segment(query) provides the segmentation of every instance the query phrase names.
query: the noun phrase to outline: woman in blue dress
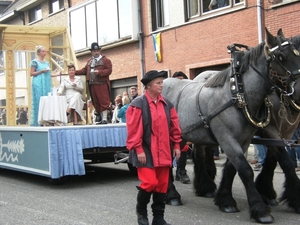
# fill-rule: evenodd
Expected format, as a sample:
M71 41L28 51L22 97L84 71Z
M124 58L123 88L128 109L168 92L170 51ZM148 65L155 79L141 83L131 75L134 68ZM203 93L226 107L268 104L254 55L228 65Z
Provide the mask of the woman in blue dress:
M36 52L37 56L38 57L31 61L30 65L31 69L30 72L30 76L32 76L32 102L31 111L30 122L30 126L39 126L38 119L38 114L40 97L43 96L47 96L49 92L52 92L52 85L51 76L58 76L56 75L51 75L50 72L50 66L49 62L45 60L46 52L45 48L42 46L37 46Z

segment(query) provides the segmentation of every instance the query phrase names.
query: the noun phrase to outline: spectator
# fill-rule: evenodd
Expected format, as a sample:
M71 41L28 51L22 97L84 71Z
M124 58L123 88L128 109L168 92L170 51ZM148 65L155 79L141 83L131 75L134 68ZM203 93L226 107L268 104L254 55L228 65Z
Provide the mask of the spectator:
M190 183L190 179L188 175L187 174L186 166L188 150L189 150L189 146L188 145L192 143L187 143L187 146L186 144L182 150L181 148L181 155L178 161L177 162L177 166L175 178L176 180L186 184L186 183ZM175 78L182 80L183 79L188 79L188 77L183 72L179 71L177 72L175 72L172 77Z
M122 123L126 123L126 112L128 108L130 102L129 97L125 95L124 97L123 95L122 101L122 105L123 105L118 112L117 117L120 118L120 122Z
M294 163L294 165L296 169L296 171L300 171L300 166L298 166L298 163L299 162L300 164L300 147L298 146L296 147L288 147L286 148L288 153L291 157ZM300 127L298 127L294 132L292 138L292 140L296 140L297 142L297 144L299 144L300 136ZM298 161L297 163L297 158L298 160Z
M6 125L6 109L2 109L1 118L1 123L2 125Z
M117 96L115 100L115 106L113 111L112 122L113 123L119 123L121 119L118 117L118 113L122 106L123 106L122 103L122 98L119 96Z
M124 91L122 97L127 96L129 99L129 95L127 91Z
M132 86L131 88L130 86L131 96L131 101L133 101L138 95L137 87L136 86Z
M208 5L209 10L211 10L227 6L229 5L229 1L227 0L211 0L209 6Z
M254 147L256 150L257 151L258 163L255 164L253 168L254 171L259 171L261 170L266 157L267 151L268 150L266 146L257 144L254 144ZM254 136L257 137L259 138L259 136Z
M25 108L20 108L18 115L17 122L17 124L27 124L27 114L25 110L23 109Z

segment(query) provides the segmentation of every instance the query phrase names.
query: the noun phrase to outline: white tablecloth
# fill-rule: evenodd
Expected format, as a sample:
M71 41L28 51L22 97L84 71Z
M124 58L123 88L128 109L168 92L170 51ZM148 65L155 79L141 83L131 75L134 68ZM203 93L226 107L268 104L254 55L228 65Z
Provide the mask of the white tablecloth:
M62 126L67 124L67 118L66 114L67 106L66 97L64 96L41 96L40 101L38 117L39 124L47 126L51 126L55 125Z

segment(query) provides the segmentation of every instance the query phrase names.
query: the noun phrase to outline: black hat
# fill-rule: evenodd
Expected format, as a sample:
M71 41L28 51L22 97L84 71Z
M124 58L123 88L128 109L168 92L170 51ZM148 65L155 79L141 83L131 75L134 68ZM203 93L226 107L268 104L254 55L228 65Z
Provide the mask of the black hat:
M95 42L91 44L91 47L90 51L95 50L99 50L102 48L98 45L99 44Z
M172 77L175 78L179 76L182 76L184 78L182 79L187 79L189 78L185 75L187 74L185 74L181 71L177 71L179 72L175 72Z
M145 85L146 85L151 81L156 78L161 77L167 78L168 76L167 72L165 71L161 71L159 72L155 70L150 70L150 72L149 70L141 80L141 82Z

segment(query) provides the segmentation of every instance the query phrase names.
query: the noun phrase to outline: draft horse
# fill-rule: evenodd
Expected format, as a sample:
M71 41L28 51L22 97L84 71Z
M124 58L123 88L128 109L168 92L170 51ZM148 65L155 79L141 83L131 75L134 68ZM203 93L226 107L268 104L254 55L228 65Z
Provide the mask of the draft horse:
M257 131L257 135L261 137L260 139L252 139L254 143L268 145L268 153L262 170L256 179L255 184L257 189L264 201L268 205L278 205L276 200L277 196L273 186L273 181L274 171L278 161L286 177L284 192L279 200L287 203L289 207L293 208L296 213L300 213L300 180L296 174L291 160L284 147L295 144L295 141L290 140L295 130L299 125L300 119L300 84L297 80L297 75L290 79L289 83L285 82L282 85L285 89L275 89L268 95L271 105L272 118L270 124L265 128ZM213 158L213 152L216 147L208 146L203 146L198 144L195 149L194 153L194 170L195 174L194 181L194 187L196 195L206 197L213 197L215 193L216 187L214 180L216 174L216 170ZM200 82L206 82L220 71L205 71L197 76L193 81ZM291 40L296 49L300 50L300 36L294 36ZM229 212L235 212L239 210L234 204Z
M224 151L228 159L228 165L224 171L222 176L226 177L220 187L221 192L215 202L221 209L228 210L236 203L232 196L231 190L222 188L228 183L230 187L233 180L234 176L226 174L233 174L237 171L245 187L250 211L250 217L261 223L272 223L274 219L270 213L270 209L264 202L256 188L254 182L254 174L244 155L249 146L254 135L258 128L267 126L270 121L270 117L269 103L266 98L267 95L274 86L283 89L281 81L289 81L291 73L295 76L299 75L300 64L299 53L291 42L285 38L281 30L279 30L277 36L273 36L266 28L266 41L253 48L248 51L235 55L236 59L232 62L234 65L217 74L208 83L200 83L187 80L181 80L169 78L164 81L163 95L171 101L175 106L177 110L183 138L197 144L206 145L219 145ZM259 120L260 110L265 104L267 108L267 117ZM270 71L277 76L270 77L269 73Z

